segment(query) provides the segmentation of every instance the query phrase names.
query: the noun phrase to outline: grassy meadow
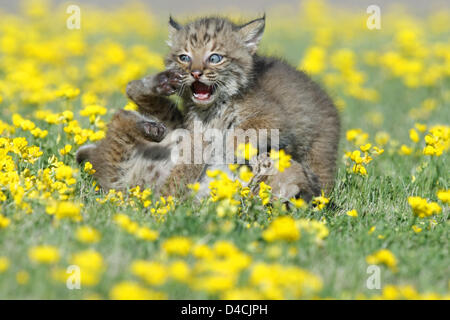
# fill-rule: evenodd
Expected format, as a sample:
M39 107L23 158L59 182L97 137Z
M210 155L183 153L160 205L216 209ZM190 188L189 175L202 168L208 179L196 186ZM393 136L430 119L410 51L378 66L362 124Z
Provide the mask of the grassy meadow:
M397 6L382 12L380 30L369 30L365 23L370 14L336 7L321 1L307 1L287 12L280 8L267 11L267 24L259 53L282 57L294 66L307 72L328 91L341 113L342 135L334 192L315 198L312 205L292 199L291 210L271 197L269 187L265 186L259 194L253 194L221 173L210 173L214 178L211 197L200 202L195 199L196 185L190 186L192 195L187 201L174 197L158 198L148 189L131 188L126 192L98 190L90 166L78 167L74 153L82 145L103 139L109 118L120 108L135 109L123 92L128 81L163 70L166 51L167 19L138 4L128 5L114 10L83 6L80 29L68 29L66 6L54 6L44 1L24 1L20 13L0 12L0 299L308 299L325 298L348 299L448 299L450 286L449 224L450 70L450 12L443 10L418 17ZM229 16L234 20L255 18L239 16L231 10ZM243 168L236 168L242 176L249 175Z

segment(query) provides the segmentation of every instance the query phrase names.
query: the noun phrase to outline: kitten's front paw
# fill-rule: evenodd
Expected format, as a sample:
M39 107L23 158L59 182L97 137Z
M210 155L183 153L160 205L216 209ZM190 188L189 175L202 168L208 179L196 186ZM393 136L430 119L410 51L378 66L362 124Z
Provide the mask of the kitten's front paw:
M182 77L180 73L176 71L172 70L167 70L160 73L137 80L130 81L126 88L126 92L129 98L139 104L141 100L153 95L158 95L169 96L175 93L177 89L181 87L182 81Z
M157 74L154 79L153 90L156 94L161 95L169 96L175 93L177 89L181 88L182 81L182 77L180 73L176 71L172 70L167 70Z
M137 123L138 127L142 134L146 139L150 141L159 142L165 137L167 130L166 126L163 123L150 120L142 120Z

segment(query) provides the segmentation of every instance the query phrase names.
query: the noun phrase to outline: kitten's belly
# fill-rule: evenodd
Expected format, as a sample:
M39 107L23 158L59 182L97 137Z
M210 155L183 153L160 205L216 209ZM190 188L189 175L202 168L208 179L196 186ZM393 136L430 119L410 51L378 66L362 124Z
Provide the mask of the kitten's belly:
M143 187L145 186L153 188L157 190L163 186L170 174L173 164L170 159L156 160L149 159L141 154L134 157L122 164L122 168L125 175L118 182L119 186L139 186Z
M113 187L116 189L122 189L135 186L150 187L157 191L164 185L172 170L175 164L171 159L172 148L176 145L173 141L171 133L169 133L160 143L150 142L142 148L139 148L133 151L133 153L128 160L123 162L120 167L120 171L124 173Z

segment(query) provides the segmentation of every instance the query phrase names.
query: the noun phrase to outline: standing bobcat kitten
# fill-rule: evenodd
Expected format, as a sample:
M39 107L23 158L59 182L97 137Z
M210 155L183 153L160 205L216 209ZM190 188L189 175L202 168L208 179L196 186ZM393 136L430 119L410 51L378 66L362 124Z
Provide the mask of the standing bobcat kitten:
M322 190L329 191L333 185L339 135L339 120L337 111L327 94L306 75L278 59L259 56L256 52L265 27L265 18L257 19L242 25L237 25L224 18L211 17L199 19L185 25L179 24L171 18L169 22L169 41L170 51L166 59L166 71L156 75L130 82L127 87L127 94L138 105L140 114L154 116L171 128L185 128L193 132L194 123L200 123L202 132L208 129L279 130L280 147L292 156L292 166L283 173L265 178L274 185L274 193L285 197L300 196L308 201ZM165 182L163 190L173 192L178 184L197 182L207 185L206 165L180 164L159 169L164 171ZM125 159L116 156L107 158L124 162L132 162L134 175L142 176L142 180L152 185L153 173L149 173L148 166L154 162L153 158ZM181 113L166 96L177 93L183 99L185 112ZM103 148L103 154L119 152L103 144L94 148ZM160 142L170 149L169 135ZM136 180L130 179L127 184L132 185ZM115 135L119 134L109 131L106 135ZM120 167L128 167L122 163Z

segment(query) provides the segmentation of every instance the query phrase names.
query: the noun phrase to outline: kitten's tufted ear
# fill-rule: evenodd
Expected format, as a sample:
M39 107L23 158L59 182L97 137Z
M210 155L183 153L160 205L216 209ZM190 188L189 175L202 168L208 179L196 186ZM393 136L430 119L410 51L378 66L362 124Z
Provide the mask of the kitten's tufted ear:
M258 45L262 37L264 31L265 25L265 15L261 18L255 19L239 27L238 32L248 48L252 54L256 53Z
M182 29L182 26L173 19L172 16L170 16L169 21L169 38L167 42L168 46L172 46L172 40L174 36L178 31Z

